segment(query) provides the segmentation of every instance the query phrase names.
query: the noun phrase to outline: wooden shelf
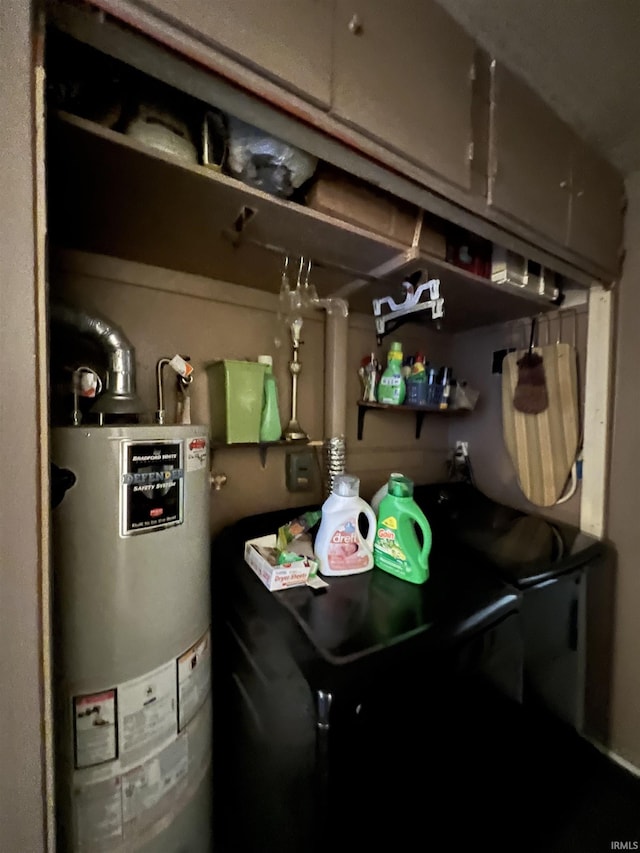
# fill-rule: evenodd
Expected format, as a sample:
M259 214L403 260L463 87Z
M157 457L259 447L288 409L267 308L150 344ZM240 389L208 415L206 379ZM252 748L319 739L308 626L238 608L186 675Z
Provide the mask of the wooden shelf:
M358 412L357 435L358 440L362 440L363 434L365 414L370 410L380 410L392 413L399 414L413 412L416 417L416 427L415 434L416 440L420 438L423 420L425 415L428 414L444 416L469 414L469 410L465 409L447 408L442 409L438 406L418 406L407 404L395 405L358 401Z
M438 321L432 321L430 312L411 314L410 322L438 328L445 332L456 333L497 323L506 322L558 309L550 298L512 284L498 284L463 269L421 250L417 257L398 267L393 278L386 276L374 282L361 282L347 286L349 302L354 311L372 311L372 299L394 294L400 296L398 282L419 270L423 272L425 278L440 278L440 294L444 299L444 317Z
M185 162L147 146L132 137L61 111L48 117L49 231L52 245L112 256L278 293L284 253L313 259L313 281L320 296L344 295L352 309L371 315L373 325L372 300L392 293L399 297L403 279L416 270L441 279L441 293L445 299L445 316L434 324L428 312L411 315L411 321L453 333L528 316L557 308L549 300L512 285L498 285L421 251L296 203L263 192L215 170ZM239 231L243 211L247 222Z
M281 285L282 252L313 258L313 281L321 297L328 295L355 278L388 263L406 248L400 244L304 206L260 191L220 172L174 158L148 146L131 137L67 113L55 113L49 121L49 224L52 242L64 248L74 248L182 271L276 293ZM240 234L236 224L244 209L253 212Z

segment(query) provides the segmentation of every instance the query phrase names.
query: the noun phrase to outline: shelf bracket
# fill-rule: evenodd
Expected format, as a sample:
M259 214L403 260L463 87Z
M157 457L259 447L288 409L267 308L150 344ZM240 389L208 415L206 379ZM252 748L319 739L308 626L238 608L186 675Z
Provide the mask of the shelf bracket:
M384 297L373 300L373 307L378 343L379 345L385 336L398 327L397 321L401 319L404 323L412 314L430 309L433 320L443 317L444 313L444 298L440 296L440 279L429 279L418 286L414 293L412 285L406 292L405 301L399 306L391 296ZM391 310L383 316L382 311L383 305L387 305ZM429 298L425 301L420 301L422 296L428 292ZM393 329L386 330L389 323L394 323Z
M384 409L384 407L375 406L368 406L362 403L358 403L357 428L357 439L359 442L363 437L365 414L371 409L378 408ZM416 416L415 429L415 436L416 440L420 438L424 417L427 411L415 411Z
M358 406L357 429L357 439L358 441L362 440L363 436L364 421L366 413L369 410L362 406Z

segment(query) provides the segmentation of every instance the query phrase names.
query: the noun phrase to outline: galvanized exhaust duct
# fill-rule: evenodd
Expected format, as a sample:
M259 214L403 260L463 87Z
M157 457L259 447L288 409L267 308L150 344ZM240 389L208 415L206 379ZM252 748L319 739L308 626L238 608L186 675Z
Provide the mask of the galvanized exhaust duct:
M50 318L52 323L68 328L83 336L90 338L100 346L108 357L107 373L104 393L99 396L91 410L100 414L138 414L144 411L143 405L136 392L135 369L135 349L120 328L103 318L86 312L62 302L56 301L51 303Z

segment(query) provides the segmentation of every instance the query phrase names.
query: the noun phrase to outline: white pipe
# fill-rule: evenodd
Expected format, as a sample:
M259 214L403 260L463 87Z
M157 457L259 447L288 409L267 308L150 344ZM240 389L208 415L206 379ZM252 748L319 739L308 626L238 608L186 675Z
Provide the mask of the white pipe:
M339 298L331 298L318 301L318 306L326 310L325 343L325 383L324 428L325 439L344 436L346 431L347 381L348 302Z

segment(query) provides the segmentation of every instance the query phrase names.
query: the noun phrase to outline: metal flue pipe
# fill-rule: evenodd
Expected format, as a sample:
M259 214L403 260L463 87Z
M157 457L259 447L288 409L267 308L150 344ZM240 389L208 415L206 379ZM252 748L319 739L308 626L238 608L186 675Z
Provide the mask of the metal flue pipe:
M94 340L106 354L108 360L105 390L92 407L92 411L102 414L140 414L143 410L143 405L136 392L135 369L135 350L121 329L104 318L59 301L53 301L50 310L51 323L73 330L78 334Z

